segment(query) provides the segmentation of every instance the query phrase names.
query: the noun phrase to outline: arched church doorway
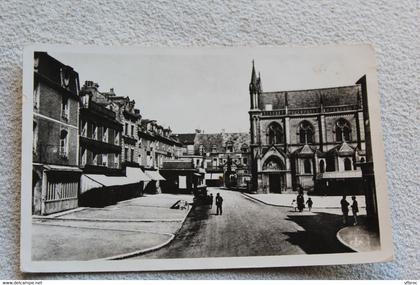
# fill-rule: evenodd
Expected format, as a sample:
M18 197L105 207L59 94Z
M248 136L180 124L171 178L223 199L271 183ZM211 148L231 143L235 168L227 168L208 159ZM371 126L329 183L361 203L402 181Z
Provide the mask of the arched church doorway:
M271 193L281 193L285 190L286 186L285 181L285 171L284 173L285 168L284 164L279 157L275 156L270 156L266 161L263 166L263 171L265 174L265 180L268 187L268 191Z

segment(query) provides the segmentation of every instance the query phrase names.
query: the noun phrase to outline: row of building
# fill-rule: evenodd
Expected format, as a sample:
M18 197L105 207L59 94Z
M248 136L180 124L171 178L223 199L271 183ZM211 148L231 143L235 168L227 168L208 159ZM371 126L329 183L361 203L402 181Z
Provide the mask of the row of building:
M366 125L368 121L366 85L364 78L350 86L305 90L263 92L261 78L257 75L253 64L249 86L250 106L250 133L230 133L224 132L208 134L198 130L192 133L173 134L170 128L161 126L157 121L144 118L132 99L118 95L111 88L108 92L99 91L99 85L91 80L80 86L78 73L71 67L60 62L44 52L35 52L34 57L33 130L33 214L47 214L73 208L84 203L88 205L113 196L117 200L148 193L169 192L190 192L203 185L224 187L263 193L280 193L304 190L328 194L356 193L363 190L361 166L366 159L366 139L369 129Z
M208 185L246 188L251 179L249 137L249 133L231 133L205 134L201 131L184 134L173 134L170 127L164 127L155 120L144 118L133 100L128 97L118 96L112 88L108 91L100 91L98 83L87 80L81 87L78 73L71 67L62 63L45 52L36 52L34 56L33 109L33 177L32 182L33 214L49 214L77 207L81 205L92 206L140 195L144 193L175 192L185 192L190 193L199 186Z
M44 52L36 52L34 56L33 135L33 214L47 214L77 207L80 202L80 196L91 189L109 187L120 185L131 185L139 193L146 191L153 193L159 191L159 182L164 180L158 170L163 167L164 161L178 158L182 153L183 147L169 127L165 128L153 120L142 118L140 110L135 108L135 102L128 97L117 96L112 88L107 92L100 92L98 83L87 81L81 87L78 73L71 67L64 64Z

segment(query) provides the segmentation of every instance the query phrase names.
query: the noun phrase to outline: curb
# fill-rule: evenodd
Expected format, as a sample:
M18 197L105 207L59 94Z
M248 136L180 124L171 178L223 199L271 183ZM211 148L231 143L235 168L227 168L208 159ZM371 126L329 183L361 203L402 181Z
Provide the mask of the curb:
M91 260L94 261L114 260L118 260L143 254L158 250L159 249L167 245L172 242L172 241L176 236L182 227L186 219L190 213L193 207L191 206L183 219L177 221L181 221L181 223L179 227L175 232L174 234L170 234L171 236L168 240L160 244L153 247L148 248L131 252L130 253L122 254L105 258Z
M184 220L180 219L104 219L96 218L98 219L80 218L69 218L51 217L35 216L37 217L33 217L33 218L41 220L48 220L69 221L78 221L99 222L181 222Z
M278 207L290 208L294 208L293 207L284 205L273 204L265 202L250 195L246 193L241 192L241 194L249 198L264 204L266 205ZM315 209L342 209L339 207L312 207L313 211ZM365 207L359 207L359 209L365 209Z
M248 194L241 192L241 194L247 198L248 198L263 204L276 207L289 208L293 208L290 206L279 205L267 203L263 201L251 196Z
M361 252L357 250L343 240L340 236L340 232L345 229L350 227L343 227L345 228L341 228L336 234L336 237L341 244L346 247L355 252Z
M174 233L173 235L172 233L171 236L168 240L163 243L160 244L153 247L148 248L124 254L117 255L100 259L94 259L90 261L97 261L114 260L118 260L143 254L157 250L165 246L171 242L175 237Z
M44 216L40 215L32 215L32 218L46 219L50 219L55 218L68 214L85 210L86 209L88 209L85 207L78 207L76 208L67 210L60 212L47 215Z

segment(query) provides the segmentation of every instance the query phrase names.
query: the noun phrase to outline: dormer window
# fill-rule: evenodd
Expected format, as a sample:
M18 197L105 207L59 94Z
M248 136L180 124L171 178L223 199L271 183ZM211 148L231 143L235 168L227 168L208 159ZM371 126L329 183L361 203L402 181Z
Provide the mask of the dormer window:
M248 152L248 145L247 144L243 144L241 147L241 151L244 153Z
M204 154L204 147L205 146L201 145L199 147L199 154L202 155Z
M213 153L217 152L217 148L216 145L212 145L211 153L212 152Z
M226 145L226 151L229 152L233 152L233 143L231 142L227 142Z
M66 68L62 68L60 69L61 79L61 83L63 88L69 89L70 81L70 70L69 70Z

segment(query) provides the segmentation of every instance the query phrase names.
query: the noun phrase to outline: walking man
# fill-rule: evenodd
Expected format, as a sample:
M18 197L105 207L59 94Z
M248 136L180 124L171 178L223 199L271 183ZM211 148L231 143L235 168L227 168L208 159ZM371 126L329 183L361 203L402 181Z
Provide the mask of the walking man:
M313 200L312 202L311 198L307 198L309 199L306 201L306 204L308 205L308 209L310 212L313 204Z
M341 208L343 215L343 224L347 224L348 218L348 214L349 210L348 208L349 204L346 199L346 196L344 195L340 203L341 203Z
M357 214L359 210L358 209L358 201L357 203L356 198L357 197L353 196L352 197L353 202L351 206L354 220L354 225L355 225L359 224L357 222Z
M223 199L220 195L220 193L217 193L216 198L216 203L217 211L216 215L219 215L219 212L221 216L222 214L222 207Z

